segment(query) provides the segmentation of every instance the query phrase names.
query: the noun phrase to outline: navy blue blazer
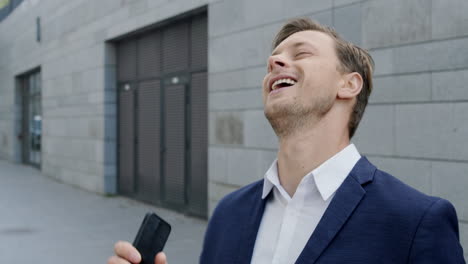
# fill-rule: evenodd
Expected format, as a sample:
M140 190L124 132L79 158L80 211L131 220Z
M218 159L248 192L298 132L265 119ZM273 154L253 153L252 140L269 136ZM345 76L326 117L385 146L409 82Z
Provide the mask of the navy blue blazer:
M310 263L360 263L464 263L463 250L459 241L458 221L454 207L444 199L428 196L406 185L391 175L379 170L364 157L362 157L336 192L319 223L295 263L301 264ZM220 201L211 218L206 232L200 260L201 264L243 264L250 263L258 230L264 210L266 199L262 200L263 180L260 180L229 194Z

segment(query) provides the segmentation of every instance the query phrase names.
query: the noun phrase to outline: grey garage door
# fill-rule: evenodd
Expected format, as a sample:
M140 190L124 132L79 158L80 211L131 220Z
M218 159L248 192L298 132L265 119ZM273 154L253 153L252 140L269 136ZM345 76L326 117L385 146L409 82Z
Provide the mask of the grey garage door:
M206 12L156 28L148 32L124 39L117 43L118 70L118 100L119 118L118 127L119 193L144 201L171 208L194 215L206 217L207 213L207 36L207 23Z

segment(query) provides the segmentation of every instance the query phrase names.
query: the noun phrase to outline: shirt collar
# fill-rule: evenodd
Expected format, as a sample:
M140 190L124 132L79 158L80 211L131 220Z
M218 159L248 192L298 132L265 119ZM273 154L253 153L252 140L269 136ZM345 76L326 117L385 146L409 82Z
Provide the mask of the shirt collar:
M277 159L275 159L270 167L265 174L264 179L263 191L262 198L263 200L268 195L273 188L273 187L277 187L276 188L287 201L291 200L289 195L284 189L281 185L279 180L277 168Z
M318 167L306 175L304 177L300 184L304 183L304 179L311 177L313 177L317 188L320 193L323 200L327 200L332 195L333 195L345 179L355 165L361 157L354 144L351 144L327 160ZM279 181L277 167L277 160L276 158L265 174L264 179L262 198L263 199L269 194L273 187L276 187L284 197L290 197L281 185Z

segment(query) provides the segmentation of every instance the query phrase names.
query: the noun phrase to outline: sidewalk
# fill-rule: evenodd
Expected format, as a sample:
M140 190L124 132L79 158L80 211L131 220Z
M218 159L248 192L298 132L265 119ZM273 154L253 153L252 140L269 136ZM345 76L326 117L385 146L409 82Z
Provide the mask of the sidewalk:
M113 255L113 244L119 240L126 240L132 242L146 212L155 211L172 225L172 232L166 245L165 250L170 264L189 263L197 263L207 222L202 220L185 216L166 209L158 208L122 197L105 197L78 189L68 185L60 183L42 175L37 169L0 160L0 263L79 264L106 263L109 256Z

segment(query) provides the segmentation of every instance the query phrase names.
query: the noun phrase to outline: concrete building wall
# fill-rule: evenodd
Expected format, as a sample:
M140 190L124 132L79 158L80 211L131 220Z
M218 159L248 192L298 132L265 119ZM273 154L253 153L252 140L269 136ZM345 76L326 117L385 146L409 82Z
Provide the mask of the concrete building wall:
M116 189L116 78L116 60L115 47L107 41L194 9L204 6L215 1L205 0L195 1L111 0L77 0L69 1L47 0L26 0L0 24L0 158L20 161L21 143L17 137L19 130L20 106L17 104L19 95L15 82L15 76L40 66L42 77L42 106L43 114L42 149L42 172L54 178L95 192L106 193L115 193ZM41 19L41 42L36 41L36 17Z
M209 45L209 203L210 212L224 195L261 177L276 156L277 140L263 114L261 95L261 81L266 71L266 62L274 34L287 19L296 16L306 16L335 27L345 38L370 50L376 64L374 92L354 141L360 151L376 164L421 191L448 199L456 206L460 223L461 239L466 249L468 245L468 143L468 24L467 2L463 0L329 0L236 0L156 0L91 1L25 0L18 9L0 24L0 157L14 161L18 153L15 125L15 76L38 66L42 69L44 126L43 145L43 171L52 177L98 192L114 192L116 175L115 146L116 131L115 74L115 50L106 41L204 5L208 5ZM41 43L35 42L35 18L41 16L43 32Z

